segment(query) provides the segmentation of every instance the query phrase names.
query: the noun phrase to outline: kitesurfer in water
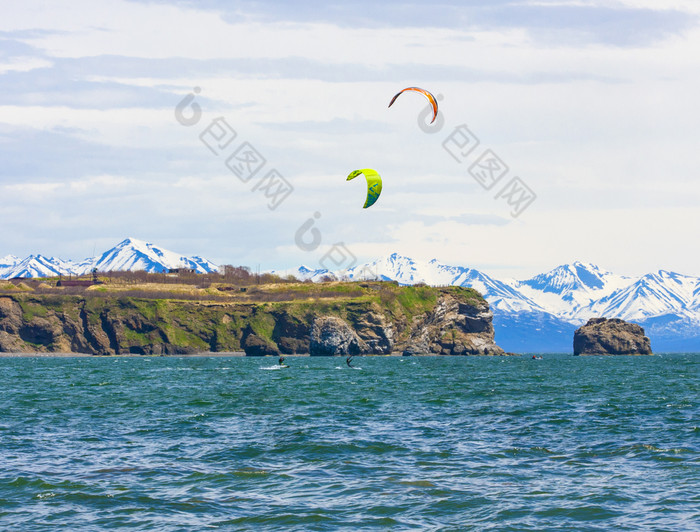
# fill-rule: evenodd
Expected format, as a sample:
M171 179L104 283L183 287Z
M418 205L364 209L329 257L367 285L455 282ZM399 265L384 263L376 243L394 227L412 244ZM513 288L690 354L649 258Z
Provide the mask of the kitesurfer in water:
M282 366L284 365L285 358L282 356L280 356L279 359L279 365Z
M351 355L346 358L346 362L348 366L348 367L353 368L352 364L351 366L351 361L353 357L352 355Z

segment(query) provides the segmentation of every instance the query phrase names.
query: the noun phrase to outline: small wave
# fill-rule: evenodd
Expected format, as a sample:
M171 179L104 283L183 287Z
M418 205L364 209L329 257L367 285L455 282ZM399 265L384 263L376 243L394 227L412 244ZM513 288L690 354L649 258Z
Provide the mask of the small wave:
M207 400L201 399L195 399L197 400L188 401L187 406L210 406L216 404L215 402Z
M504 456L522 456L526 457L530 456L553 455L557 453L545 447L539 446L534 446L525 448L515 447L508 448L496 453L493 453L493 456Z
M115 467L111 468L103 468L95 470L95 473L103 474L126 473L130 473L140 471L140 468L134 467Z
M414 480L412 481L399 481L398 484L413 487L424 487L433 488L437 486L433 482L426 480Z
M241 477L260 476L265 476L270 474L269 471L262 469L258 469L251 467L247 467L233 471L233 475Z

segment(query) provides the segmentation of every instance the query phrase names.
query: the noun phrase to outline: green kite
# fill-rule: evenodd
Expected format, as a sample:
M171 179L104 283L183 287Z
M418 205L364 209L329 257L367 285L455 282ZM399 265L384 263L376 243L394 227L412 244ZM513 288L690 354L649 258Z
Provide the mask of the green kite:
M353 179L362 173L366 178L368 189L366 202L362 208L367 208L373 205L378 199L382 189L382 181L380 176L374 169L362 169L353 171L349 174L346 180L348 181Z

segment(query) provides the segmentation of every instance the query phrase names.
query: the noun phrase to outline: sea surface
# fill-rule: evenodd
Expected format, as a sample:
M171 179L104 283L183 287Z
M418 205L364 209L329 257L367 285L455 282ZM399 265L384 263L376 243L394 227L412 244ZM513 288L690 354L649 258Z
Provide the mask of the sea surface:
M644 357L575 357L568 355L544 355L542 360L520 357L355 357L353 370L340 358L287 357L288 369L278 369L270 358L216 357L0 358L0 530L39 531L76 530L312 530L700 531L700 354Z

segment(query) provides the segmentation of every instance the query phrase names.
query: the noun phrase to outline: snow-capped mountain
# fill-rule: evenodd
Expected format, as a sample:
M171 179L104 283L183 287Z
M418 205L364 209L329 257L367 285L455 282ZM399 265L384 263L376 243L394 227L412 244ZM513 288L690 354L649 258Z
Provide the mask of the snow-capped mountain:
M76 273L81 274L88 273L95 268L99 271L133 271L160 272L176 268L190 268L199 273L209 273L217 270L217 266L209 261L198 256L189 257L183 256L137 239L128 238L98 257L86 260L76 265Z
M537 303L507 283L496 279L478 270L466 267L452 266L445 265L434 259L427 263L434 273L434 277L439 280L438 284L470 287L480 292L489 302L493 311L512 312L517 312L533 310L543 310Z
M582 309L622 288L628 286L633 280L628 277L620 276L604 270L593 264L577 261L571 264L561 265L545 273L537 275L527 280L513 282L514 287L539 305L539 307L566 319L579 320L583 318L579 314Z
M606 285L606 280L612 276L611 273L603 270L592 264L576 261L573 263L559 266L548 272L534 276L530 279L521 282L521 284L543 292L557 293L563 296L579 291L586 291L588 292L603 289Z
M176 268L190 268L199 273L207 273L217 271L217 266L204 258L197 256L184 256L134 238L127 238L116 246L97 257L89 258L79 262L75 262L54 258L48 258L41 255L31 255L22 261L11 255L1 259L15 262L4 266L0 261L0 279L8 279L20 277L49 277L61 275L83 275L89 273L95 268L99 271L132 271L143 270L149 272L161 272Z
M70 263L53 257L49 258L39 255L31 255L28 257L5 268L0 267L0 278L8 279L18 277L50 277L65 273L70 267Z
M601 315L636 321L671 313L680 314L693 313L692 309L697 307L700 302L695 291L699 282L697 278L661 270L656 273L647 274L625 287L617 290L582 309L581 315Z

